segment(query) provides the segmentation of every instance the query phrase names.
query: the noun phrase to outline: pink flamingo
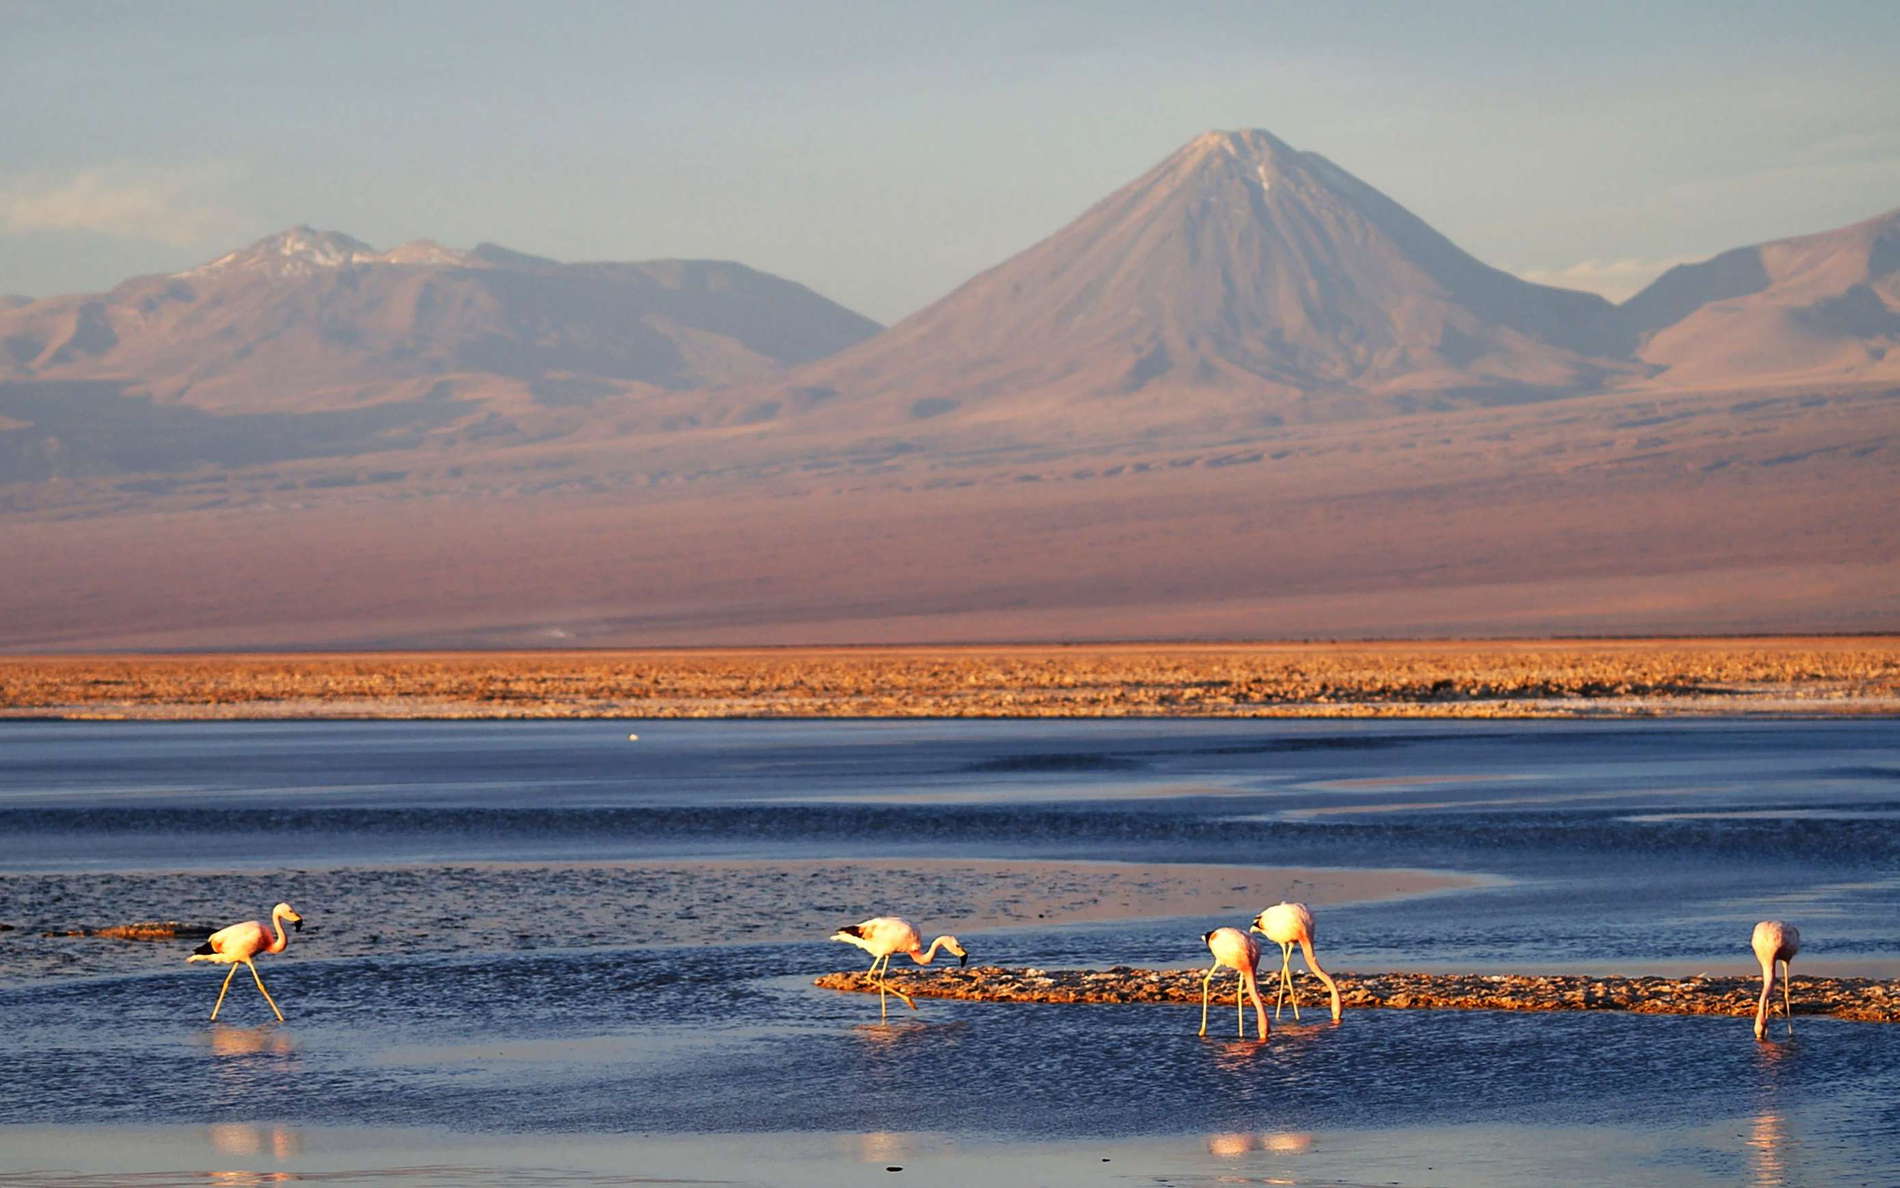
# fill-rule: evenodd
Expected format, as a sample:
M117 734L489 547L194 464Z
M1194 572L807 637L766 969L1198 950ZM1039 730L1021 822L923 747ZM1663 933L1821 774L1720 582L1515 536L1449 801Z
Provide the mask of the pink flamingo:
M1789 989L1790 972L1789 963L1799 950L1800 938L1798 928L1780 921L1761 921L1754 927L1751 944L1763 972L1763 986L1754 1022L1754 1035L1759 1040L1763 1039L1771 1006L1771 993L1775 978L1775 963L1780 961L1784 996L1784 1009L1788 1023L1788 1034L1792 1038L1792 1014Z
M1282 1005L1290 992L1296 1021L1300 1018L1296 991L1292 986L1290 959L1293 945L1297 942L1301 947L1307 966L1327 987L1330 993L1333 1022L1338 1022L1341 1015L1340 997L1335 982L1318 964L1313 950L1314 920L1312 913L1305 904L1284 902L1264 910L1255 919L1250 930L1264 935L1281 946L1283 959L1280 976L1280 989L1276 1004L1275 1019L1279 1018Z
M238 923L215 932L187 958L188 962L222 963L231 966L210 1017L215 1022L238 963L248 967L259 989L279 1021L285 1020L283 1014L269 994L251 958L260 953L280 953L288 946L289 938L282 925L286 919L300 932L303 918L287 904L279 902L273 909L271 919L277 933L273 938L265 924L254 920Z
M1206 1036L1211 979L1220 967L1233 968L1240 977L1236 992L1237 1035L1244 1037L1243 992L1251 998L1255 1011L1259 1039L1268 1038L1269 1028L1262 1001L1257 991L1255 972L1259 958L1259 946L1248 933L1232 927L1222 927L1202 935L1214 959L1214 963L1203 977L1203 1015L1199 1035Z
M925 951L919 933L911 923L899 917L877 917L841 928L828 939L852 944L872 954L874 958L867 975L880 987L881 1018L888 1015L886 993L895 994L913 1010L917 1009L913 999L885 980L891 956L904 952L918 965L931 965L940 947L956 956L961 967L967 960L967 954L955 936L939 935Z

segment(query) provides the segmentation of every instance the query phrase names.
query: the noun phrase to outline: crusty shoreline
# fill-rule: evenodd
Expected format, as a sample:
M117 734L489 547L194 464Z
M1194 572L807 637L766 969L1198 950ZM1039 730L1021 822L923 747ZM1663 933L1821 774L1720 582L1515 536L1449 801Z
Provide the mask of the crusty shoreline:
M1761 990L1758 976L1600 977L1581 975L1389 973L1344 973L1333 971L1344 1008L1537 1011L1608 1010L1663 1014L1752 1016ZM1200 1004L1204 969L1150 970L1119 966L1104 971L982 967L894 971L888 981L907 995L995 1002ZM1900 980L1797 976L1791 980L1793 1012L1869 1022L1900 1022ZM1295 975L1306 1018L1326 1018L1325 988L1309 974ZM861 971L820 975L813 984L828 989L876 994L877 988ZM1216 994L1231 995L1234 983L1230 971L1215 977ZM1262 975L1263 994L1270 996L1278 966Z
M1049 645L608 651L0 656L0 717L159 720L295 719L1088 718L1563 718L1900 715L1900 636L1673 639Z

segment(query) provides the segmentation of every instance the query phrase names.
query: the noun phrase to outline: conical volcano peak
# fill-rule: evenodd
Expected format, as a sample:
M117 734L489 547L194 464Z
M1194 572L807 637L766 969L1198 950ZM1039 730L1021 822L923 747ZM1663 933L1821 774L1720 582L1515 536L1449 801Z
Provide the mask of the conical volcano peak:
M1285 142L1263 129L1240 129L1236 130L1211 130L1198 136L1185 147L1187 152L1198 154L1218 152L1243 160L1270 163L1279 157L1288 155L1296 157L1302 154Z
M1210 170L1250 177L1272 177L1287 169L1297 169L1306 155L1271 134L1259 129L1245 129L1232 131L1213 130L1196 137L1175 155L1173 163L1193 171Z
M1234 130L1213 130L1196 137L1170 157L1151 176L1171 186L1201 190L1238 185L1272 195L1276 184L1286 184L1311 197L1329 193L1355 200L1370 187L1318 154L1298 149L1261 128Z
M1612 365L1595 357L1611 308L1600 296L1538 287L1482 264L1370 185L1316 153L1299 150L1262 129L1203 132L1056 233L872 341L813 370L806 385L853 393L928 392L929 408L986 406L982 416L1138 395L1160 424L1202 416L1206 425L1356 415L1388 396L1396 408L1424 393L1546 393L1592 383Z

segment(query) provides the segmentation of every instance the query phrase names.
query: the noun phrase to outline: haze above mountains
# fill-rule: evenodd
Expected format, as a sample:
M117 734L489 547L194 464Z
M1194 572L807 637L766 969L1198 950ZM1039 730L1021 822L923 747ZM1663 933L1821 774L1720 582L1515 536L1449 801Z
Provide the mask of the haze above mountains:
M0 598L0 647L752 642L1682 630L1861 630L1900 625L1892 497L1900 488L1900 212L1675 268L1621 306L1491 269L1325 157L1248 130L1203 134L1059 231L887 330L793 283L724 261L563 264L484 245L463 253L422 240L384 253L341 234L295 228L176 276L135 278L105 294L0 303L0 499L14 555ZM408 535L417 523L455 524L459 549Z

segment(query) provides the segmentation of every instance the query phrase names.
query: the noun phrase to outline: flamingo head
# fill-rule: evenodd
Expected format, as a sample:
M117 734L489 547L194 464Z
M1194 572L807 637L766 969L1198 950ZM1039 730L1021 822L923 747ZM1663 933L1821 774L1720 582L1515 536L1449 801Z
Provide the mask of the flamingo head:
M273 910L273 917L280 917L290 922L296 931L301 932L303 924L303 918L287 903L279 903Z
M960 968L967 964L967 952L957 939L953 936L947 936L942 939L945 950L957 956Z

